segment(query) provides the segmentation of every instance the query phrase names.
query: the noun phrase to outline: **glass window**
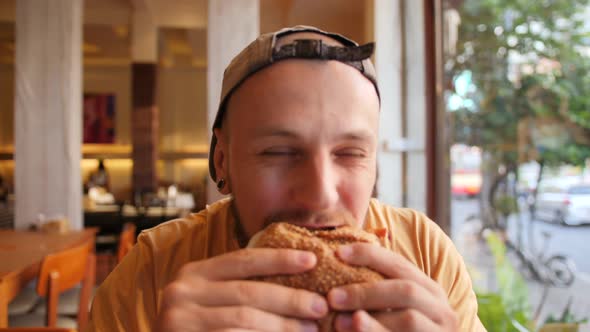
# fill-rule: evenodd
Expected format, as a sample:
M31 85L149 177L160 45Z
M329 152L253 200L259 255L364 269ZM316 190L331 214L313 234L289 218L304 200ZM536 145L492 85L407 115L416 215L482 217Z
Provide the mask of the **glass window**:
M590 199L576 199L590 192L590 0L549 1L521 0L516 1L442 0L443 97L450 140L451 178L451 216L455 240L472 271L477 294L483 299L491 293L500 298L507 316L486 319L508 320L508 324L518 321L525 326L541 327L546 320L563 318L565 308L578 319L589 316L590 298L581 294L590 294L590 262L584 253L590 250ZM509 267L504 267L502 257L508 257ZM500 241L489 240L488 233Z

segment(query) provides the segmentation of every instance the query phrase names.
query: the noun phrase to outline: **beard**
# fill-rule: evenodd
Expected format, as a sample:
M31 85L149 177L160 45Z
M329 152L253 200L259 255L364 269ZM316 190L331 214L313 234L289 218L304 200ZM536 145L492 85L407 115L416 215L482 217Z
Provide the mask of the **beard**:
M245 248L249 242L250 238L247 234L243 226L239 212L234 197L232 197L230 203L230 207L233 215L234 221L234 234L236 238L240 248Z

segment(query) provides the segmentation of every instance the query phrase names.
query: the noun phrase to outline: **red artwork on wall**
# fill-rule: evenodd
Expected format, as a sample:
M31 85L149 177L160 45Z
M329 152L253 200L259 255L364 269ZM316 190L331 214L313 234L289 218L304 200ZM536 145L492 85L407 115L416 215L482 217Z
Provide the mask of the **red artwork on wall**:
M83 143L96 143L107 144L115 142L115 96L112 94L100 94L91 93L83 95Z

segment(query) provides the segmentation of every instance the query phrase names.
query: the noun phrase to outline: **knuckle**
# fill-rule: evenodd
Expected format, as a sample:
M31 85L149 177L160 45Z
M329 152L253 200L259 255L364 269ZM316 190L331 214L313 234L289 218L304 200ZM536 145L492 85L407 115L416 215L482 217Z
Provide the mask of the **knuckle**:
M183 279L189 276L197 274L200 269L199 266L203 263L201 262L193 262L184 265L179 269L176 275L177 279Z
M241 274L248 274L252 269L252 267L255 261L255 255L252 249L247 248L247 249L240 250L235 253L236 257L236 264L234 268Z
M256 316L255 312L248 307L244 306L240 306L236 308L234 318L235 323L238 324L243 327L248 328L255 328L256 326Z
M366 246L362 243L355 243L351 245L352 250L350 251L351 258L360 258L364 257L368 255L368 247Z
M299 312L303 312L307 311L307 308L311 307L312 300L307 292L303 290L298 289L293 291L292 295L288 297L288 303L289 309Z
M440 298L448 301L449 296L445 290L439 285L439 287L437 287L438 291L437 290L438 295Z
M237 282L236 285L236 295L239 302L239 303L244 304L252 302L252 300L255 296L256 294L255 290L252 286L251 284L243 282Z
M413 299L418 295L418 291L417 287L414 283L405 281L399 284L400 290L401 295L409 299Z
M184 294L188 291L188 287L182 282L177 280L178 281L174 281L167 286L166 287L164 291L165 295L172 298L177 298Z
M303 304L305 296L301 290L293 290L292 295L288 297L288 301L287 305L289 306L289 309L296 310L298 310L303 307Z
M364 284L352 284L354 285L350 285L350 287L346 289L346 292L348 296L348 300L351 305L355 308L361 308L366 301L368 296L367 294L366 287Z
M237 258L237 262L240 264L246 265L251 263L252 262L254 258L254 254L250 248L245 248L247 249L240 250L236 252L235 253L235 257Z
M418 327L419 319L420 318L418 312L413 309L408 309L403 312L401 316L401 323L405 330L413 330L417 328Z
M454 310L450 309L449 309L448 313L445 318L444 320L448 325L451 331L456 331L459 329L460 321L458 315Z
M254 250L251 248L246 248L235 252L236 257L237 257L242 261L248 262L252 260L254 256Z

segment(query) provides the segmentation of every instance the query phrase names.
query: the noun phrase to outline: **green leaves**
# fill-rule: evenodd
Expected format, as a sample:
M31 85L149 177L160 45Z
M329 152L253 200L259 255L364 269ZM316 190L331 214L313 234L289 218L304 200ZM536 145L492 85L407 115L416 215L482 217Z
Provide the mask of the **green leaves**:
M448 54L446 60L446 79L453 80L469 71L469 84L475 87L474 91L461 95L460 99L472 101L459 104L472 106L457 109L450 113L454 142L480 146L500 158L500 164L513 159L517 149L517 127L520 120L531 117L560 119L565 124L576 127L576 135L567 144L556 149L540 151L540 156L547 159L549 164L557 163L579 165L590 156L585 137L590 141L590 31L586 31L583 14L587 10L590 0L465 0L459 10L461 18L456 54ZM450 87L446 92L446 96L458 96L453 84L444 84Z
M528 296L528 289L525 281L506 258L506 246L496 233L489 233L486 238L488 245L495 259L496 271L496 275L499 289L498 293L478 293L477 296L479 308L478 311L478 316L488 331L509 332L517 332L522 331L516 325L529 326L530 322Z

